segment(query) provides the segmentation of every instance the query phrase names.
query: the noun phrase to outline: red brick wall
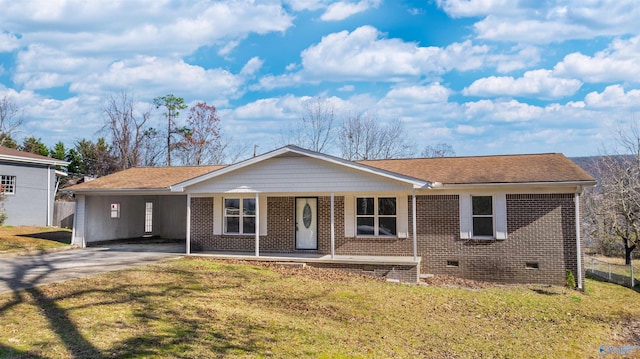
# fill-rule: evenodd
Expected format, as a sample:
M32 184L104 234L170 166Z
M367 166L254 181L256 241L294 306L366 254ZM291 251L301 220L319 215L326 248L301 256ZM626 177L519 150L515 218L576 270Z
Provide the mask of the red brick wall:
M458 276L472 279L505 282L526 282L564 285L565 281L565 270L570 269L576 277L575 222L575 213L573 199L573 194L543 194L537 195L517 194L507 196L507 222L508 232L506 240L473 243L475 242L459 239L459 203L457 195L432 196L417 196L418 219L417 224L418 251L422 259L421 273L444 274ZM538 269L527 269L527 263L537 264ZM411 213L411 202L409 197L409 213ZM451 266L456 261L458 266Z
M570 268L576 278L575 225L573 194L543 194L537 195L517 194L507 196L507 216L508 236L507 240L476 243L459 239L459 199L457 195L441 195L417 196L417 231L418 255L422 257L421 273L444 274L480 280L504 282L527 282L557 284L565 284L565 271ZM260 236L260 251L264 253L330 253L330 196L318 197L318 250L295 250L295 197L267 197L268 236ZM337 255L366 255L413 256L412 211L411 196L407 197L409 209L409 238L344 238L344 197L335 196L335 245ZM211 198L192 198L191 210L192 214L191 230L192 250L254 252L255 236L213 235L213 203ZM526 269L527 263L538 265L537 269ZM458 266L450 266L456 261Z

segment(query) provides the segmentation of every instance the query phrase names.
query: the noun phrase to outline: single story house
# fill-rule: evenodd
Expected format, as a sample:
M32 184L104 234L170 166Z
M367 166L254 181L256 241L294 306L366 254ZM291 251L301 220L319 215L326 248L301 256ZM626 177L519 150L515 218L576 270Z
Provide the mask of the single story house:
M0 146L0 189L4 196L3 206L7 218L3 224L17 226L23 225L44 226L52 226L54 203L60 177L68 175L64 170L69 163L65 161Z
M302 262L312 265L360 271L401 281L416 282L423 275L442 274L489 281L564 284L567 271L571 270L582 287L583 269L581 251L579 197L584 187L595 185L594 179L561 153L541 154L362 161L354 162L291 146L287 146L229 166L133 168L68 188L75 193L76 203L73 243L82 246L98 241L148 236L186 239L186 254L211 255L234 258Z

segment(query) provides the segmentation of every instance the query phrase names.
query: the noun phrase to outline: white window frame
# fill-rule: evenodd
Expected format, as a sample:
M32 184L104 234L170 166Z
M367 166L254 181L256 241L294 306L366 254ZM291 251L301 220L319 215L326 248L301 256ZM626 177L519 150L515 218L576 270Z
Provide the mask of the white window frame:
M496 231L495 202L495 196L491 195L471 195L471 222L470 220L471 232L472 238L496 238ZM473 214L473 199L481 197L486 197L491 198L491 215L483 214ZM491 218L492 233L489 235L478 235L475 233L474 218Z
M250 200L254 201L254 209L257 205L255 197L223 197L222 200L223 222L223 234L228 235L255 235L255 232L258 218L256 217L255 210L253 215L248 215L244 213L244 200ZM229 215L227 212L226 204L226 200L239 200L239 211L238 215L233 214ZM229 232L227 229L227 218L238 218L239 226L238 232ZM254 217L254 225L253 232L244 232L244 219L246 216L247 218Z
M399 210L398 205L398 196L356 196L354 204L355 228L355 233L356 237L371 237L394 238L398 237L398 221L399 216L398 214ZM380 218L394 218L396 223L395 234L389 235L379 234L380 230L379 221ZM383 215L379 214L379 200L382 198L389 198L395 200L395 215ZM374 234L358 234L358 218L374 218ZM358 199L367 199L369 198L373 198L374 206L374 210L372 215L358 215Z
M14 195L16 192L16 176L14 175L0 175L0 184L2 192L6 195Z
M145 213L144 228L144 232L145 234L149 234L153 233L153 229L154 223L153 219L154 213L154 202L152 201L145 201Z
M484 239L507 240L507 216L506 193L500 192L479 192L477 193L463 193L459 194L459 203L460 239ZM473 231L472 197L480 197L484 196L492 196L493 236L474 236Z

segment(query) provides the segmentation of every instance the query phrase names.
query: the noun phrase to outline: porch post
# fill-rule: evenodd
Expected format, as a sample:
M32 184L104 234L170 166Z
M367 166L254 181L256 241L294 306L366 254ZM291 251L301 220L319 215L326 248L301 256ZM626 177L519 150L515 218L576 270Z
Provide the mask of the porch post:
M259 209L260 208L259 201L259 194L260 193L256 192L255 199L255 256L259 258L259 236L260 230L259 225L260 221L259 220L260 216Z
M191 207L190 205L191 201L191 197L190 193L187 194L186 215L186 254L189 255L191 254L191 250L190 246L191 238L190 239L191 233L190 229L191 225Z
M576 232L577 268L577 283L578 289L583 289L582 267L581 248L580 213L580 204L579 206L580 194L576 192L574 196L575 208L575 222Z
M417 261L417 227L416 220L417 216L416 201L415 188L412 193L412 222L413 244L413 253L414 261Z
M335 253L335 230L334 209L334 193L331 193L331 198L330 202L331 206L331 214L330 212L331 220L330 218L331 224L331 258L334 259Z

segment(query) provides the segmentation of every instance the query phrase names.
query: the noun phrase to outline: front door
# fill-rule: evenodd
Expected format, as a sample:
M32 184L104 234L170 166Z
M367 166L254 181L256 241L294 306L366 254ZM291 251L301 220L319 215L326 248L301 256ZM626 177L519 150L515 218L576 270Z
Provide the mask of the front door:
M296 249L317 249L317 198L296 198L296 218L295 222L296 230Z

